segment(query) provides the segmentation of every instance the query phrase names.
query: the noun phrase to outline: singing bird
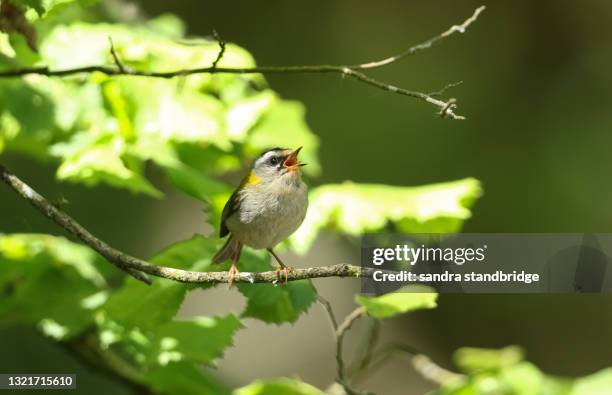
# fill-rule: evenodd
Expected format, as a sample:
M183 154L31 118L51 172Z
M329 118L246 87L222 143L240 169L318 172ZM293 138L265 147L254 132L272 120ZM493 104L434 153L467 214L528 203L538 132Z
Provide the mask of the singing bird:
M283 271L286 283L289 273L289 269L273 250L276 245L290 236L302 223L306 214L308 205L307 187L301 178L300 168L306 164L298 162L298 155L302 147L295 150L284 148L273 148L262 153L254 162L249 172L229 198L222 212L220 231L220 237L230 236L213 258L212 263L218 264L231 259L232 265L228 273L228 281L230 288L235 277L239 275L237 264L240 257L243 245L256 249L266 249L278 262L277 276Z

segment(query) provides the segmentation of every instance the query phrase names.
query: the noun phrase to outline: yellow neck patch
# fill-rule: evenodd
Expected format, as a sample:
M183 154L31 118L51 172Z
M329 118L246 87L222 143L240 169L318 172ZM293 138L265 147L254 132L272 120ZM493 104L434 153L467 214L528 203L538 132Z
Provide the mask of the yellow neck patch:
M254 172L256 171L251 171L248 176L247 181L246 179L246 184L251 185L256 185L260 183L261 183L261 178Z

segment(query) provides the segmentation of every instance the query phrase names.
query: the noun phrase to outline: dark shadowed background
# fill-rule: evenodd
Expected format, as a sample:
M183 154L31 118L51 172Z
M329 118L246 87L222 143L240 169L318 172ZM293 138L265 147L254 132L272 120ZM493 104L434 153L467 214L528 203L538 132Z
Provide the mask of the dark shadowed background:
M473 175L483 182L484 192L464 230L470 232L612 232L612 73L612 3L604 0L581 1L494 1L464 35L456 35L436 47L371 73L374 77L409 89L433 92L451 82L464 81L447 94L458 99L458 112L468 117L464 122L438 119L434 107L404 96L391 94L337 75L269 75L270 86L284 97L304 102L310 127L320 136L323 174L315 183L345 181L414 185L448 181ZM467 18L481 2L465 1L312 1L308 2L252 1L217 2L141 0L141 12L151 16L169 12L179 14L194 35L209 35L215 28L223 38L247 48L261 65L312 64L353 64L386 57L434 35ZM584 375L612 364L612 299L603 295L553 296L441 295L438 308L385 324L384 338L405 340L418 346L447 367L452 367L451 352L459 346L499 347L514 343L525 347L529 358L549 374ZM171 192L165 200L155 200L104 187L92 189L54 182L53 167L10 155L6 164L50 197L64 196L72 202L68 211L99 237L120 249L145 258L170 243L203 231L204 221L199 202ZM323 312L315 305L295 326L267 326L255 321L237 336L236 347L229 351L219 367L222 377L231 384L244 384L257 377L295 375L318 386L327 386L335 374L332 340ZM124 390L101 376L89 373L40 334L19 328L0 332L0 371L42 372L60 370L78 372L81 388L99 388L99 393L119 393ZM38 232L63 233L6 188L0 186L0 230L4 232ZM412 373L408 361L399 358L368 378L370 390L386 394L419 394L431 387ZM358 245L330 236L321 238L309 256L299 259L295 266L359 261ZM192 294L180 314L212 313L236 310L241 302L236 291L217 290ZM359 281L331 279L315 281L322 294L331 299L341 315L350 311ZM349 340L356 343L364 328L358 327ZM162 190L164 181L154 176Z

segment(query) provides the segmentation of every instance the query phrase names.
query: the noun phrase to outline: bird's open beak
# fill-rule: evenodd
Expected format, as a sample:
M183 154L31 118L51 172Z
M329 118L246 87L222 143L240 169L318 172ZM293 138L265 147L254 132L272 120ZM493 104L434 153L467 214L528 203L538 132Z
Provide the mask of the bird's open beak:
M286 169L291 171L295 171L299 170L299 168L306 165L306 164L298 162L298 155L302 147L300 147L295 150L289 154L287 156L283 163L283 165Z

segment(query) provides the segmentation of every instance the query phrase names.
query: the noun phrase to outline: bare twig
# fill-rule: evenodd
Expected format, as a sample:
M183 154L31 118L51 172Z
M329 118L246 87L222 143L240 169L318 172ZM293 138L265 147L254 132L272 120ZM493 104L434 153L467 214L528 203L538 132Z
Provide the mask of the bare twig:
M156 265L134 257L115 249L96 237L67 214L38 193L3 166L0 163L0 179L43 214L47 217L82 241L120 269L138 279L147 283L151 283L151 279L144 273L184 283L228 283L228 272L202 272L190 271ZM336 264L336 265L296 269L289 272L288 281L292 281L315 278L334 277L369 277L373 275L374 269L344 264ZM276 270L258 273L242 272L232 280L236 283L276 283L278 279Z
M346 377L345 366L343 358L343 341L345 333L349 330L354 322L359 318L365 314L365 310L361 307L357 308L347 316L341 324L338 324L338 322L332 308L331 303L320 295L317 296L317 301L323 308L327 314L333 332L336 345L336 352L337 374L336 381L342 388L347 395L356 395L360 393L351 388Z
M464 82L462 81L458 81L456 82L447 84L442 88L436 91L428 93L429 96L434 97L440 96L444 94L447 90L455 87L460 85Z
M366 311L364 307L358 307L350 313L343 321L343 322L338 325L336 332L337 336L341 339L345 334L352 326L358 319L365 315Z
M369 69L376 68L390 64L403 58L432 47L433 45L455 33L464 33L469 26L476 21L479 16L486 8L484 5L475 10L473 14L461 24L452 26L444 32L426 41L411 47L400 54L376 61L350 66L354 69Z
M334 335L335 336L338 326L337 320L334 313L330 302L328 301L320 295L317 295L317 302L323 307L326 312L331 326L333 331Z
M117 53L113 42L112 37L109 36L108 38L110 46L110 52L115 64L121 73L128 74L131 72L124 65L121 61Z
M397 55L377 61L355 65L308 65L286 66L262 66L247 68L216 67L225 52L225 44L219 39L220 50L217 58L210 67L177 70L171 71L153 71L133 69L129 69L117 62L118 58L114 53L115 67L100 65L87 66L60 70L52 70L45 66L0 71L0 78L20 77L31 74L36 74L51 77L61 77L83 73L101 72L111 76L120 75L161 78L172 78L195 74L214 74L219 73L244 74L307 73L336 73L344 76L348 76L366 84L394 93L419 99L437 107L441 116L459 120L465 119L464 117L455 113L456 103L437 99L426 93L404 89L369 77L361 71L380 67L394 62L402 58L430 47L441 40L457 32L462 33L476 20L485 7L482 6L475 10L474 14L460 25L455 25L444 32ZM110 50L114 52L112 45Z
M348 394L355 394L354 390L350 388L346 375L345 366L343 358L343 347L344 337L346 333L358 319L365 315L366 311L364 307L358 307L345 318L343 322L338 325L336 332L336 349L337 371L337 380L344 388Z
M463 380L465 376L448 370L438 365L430 358L414 347L409 345L398 343L392 343L387 345L378 352L374 354L369 364L362 369L358 374L356 379L361 379L366 372L371 374L377 370L393 356L399 354L406 354L410 356L413 368L424 378L429 381L439 385L444 385L456 380Z
M221 38L216 30L213 30L213 36L217 41L219 45L219 51L215 60L213 61L212 66L213 69L217 68L217 66L220 61L223 57L226 49L226 44Z
M414 368L421 376L427 380L440 386L443 386L451 382L466 379L464 375L453 372L440 366L427 356L423 354L417 354L412 359L412 364Z

